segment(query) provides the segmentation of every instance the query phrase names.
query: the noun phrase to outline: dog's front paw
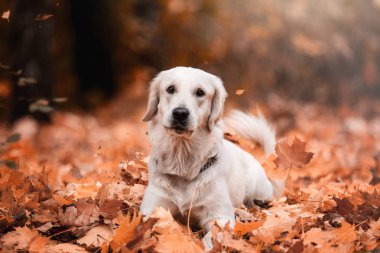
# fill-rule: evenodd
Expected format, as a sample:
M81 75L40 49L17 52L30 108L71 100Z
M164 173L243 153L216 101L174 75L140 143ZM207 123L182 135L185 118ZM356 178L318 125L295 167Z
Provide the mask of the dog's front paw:
M214 246L212 240L212 235L210 230L202 239L202 242L205 248L205 251L208 252L212 250Z

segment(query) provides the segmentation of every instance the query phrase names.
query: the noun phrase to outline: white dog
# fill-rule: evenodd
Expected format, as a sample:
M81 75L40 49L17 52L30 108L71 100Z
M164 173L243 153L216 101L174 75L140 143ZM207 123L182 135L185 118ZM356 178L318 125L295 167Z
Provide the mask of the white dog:
M217 221L220 225L228 222L232 228L235 222L234 207L240 207L243 203L247 206L252 206L255 200L271 200L282 193L283 181L271 182L267 177L260 163L252 156L234 144L224 139L221 119L225 100L227 94L220 79L213 75L198 69L185 67L177 67L162 72L151 82L148 106L143 121L149 121L148 134L152 147L149 163L149 180L140 209L144 216L149 216L155 208L160 206L169 209L175 217L186 216L191 206L191 218L192 224L197 223L208 231L212 222ZM274 152L275 134L263 117L255 117L235 110L227 122L243 137L255 140L261 144L267 154Z

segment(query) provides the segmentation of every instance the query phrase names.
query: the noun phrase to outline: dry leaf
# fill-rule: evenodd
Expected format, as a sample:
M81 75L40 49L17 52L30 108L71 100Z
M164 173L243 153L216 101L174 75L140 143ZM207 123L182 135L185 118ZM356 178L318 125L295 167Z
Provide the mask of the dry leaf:
M4 250L13 251L22 250L26 250L28 249L33 238L37 237L38 236L38 232L36 230L32 230L26 227L16 227L15 230L6 234L2 237L1 242L3 249Z
M235 91L235 94L237 95L241 95L246 91L244 89L239 89Z
M182 229L180 225L175 221L171 214L169 210L165 210L164 208L160 207L159 207L155 209L155 211L151 214L150 218L157 218L159 219L155 225L154 226L153 231L157 232L160 234L173 234L182 233Z
M293 226L297 222L297 218L292 216L291 213L284 211L279 211L268 216L265 220L264 224L252 232L253 238L250 239L256 242L260 242L260 241L265 243L270 244L274 243L275 239L281 236L281 233L287 232L291 231Z
M61 206L65 205L69 205L73 203L73 201L70 201L56 194L53 194L54 201L55 199Z
M332 232L336 237L333 241L338 244L341 243L351 243L355 241L358 237L355 230L355 226L350 224L345 221L344 221L341 223L341 227L333 230Z
M154 248L156 252L168 253L172 252L173 253L195 253L199 252L200 253L204 252L204 249L198 244L200 243L195 243L193 239L189 236L182 233L176 233L178 234L173 234L159 235L158 238L158 243L156 247Z
M267 219L263 219L261 220L256 222L252 221L253 222L244 223L236 222L234 229L234 233L238 235L243 235L249 232L251 232L256 229L263 225L266 220Z
M35 19L35 20L39 20L40 21L46 20L54 16L50 14L39 14Z
M140 222L142 217L142 216L142 213L134 214L130 218L128 214L127 217L121 216L119 220L119 228L116 229L113 239L110 244L112 250L117 251L124 245L128 243L133 237L136 231L137 227Z
M105 200L101 205L99 208L99 213L106 219L111 219L111 220L117 217L120 212L121 202L122 204L121 200L116 199L113 199L109 200Z
M105 242L109 242L112 238L112 231L108 225L101 225L93 228L86 233L83 237L78 240L77 241L78 244L82 245L82 244L86 246L87 247L101 247Z
M10 14L10 10L3 12L1 18L4 19L6 19L9 23Z
M37 252L42 253L47 252L46 249L46 245L48 244L49 240L49 238L38 235L38 236L33 239L31 243L29 248L29 252Z
M99 220L99 211L97 206L93 203L88 203L86 199L81 199L74 205L76 206L70 206L65 209L65 212L61 212L59 215L61 222L61 224L68 226L85 226L93 223Z
M323 245L328 243L331 240L335 238L335 235L328 231L324 231L319 228L313 228L311 229L305 233L304 243L306 244L310 244L315 243L319 245Z
M188 232L187 227L179 223L167 209L159 208L144 222L135 215L132 221L128 215L124 223L120 213L138 209L148 180L147 159L135 151L140 148L147 154L149 150L141 125L136 121L109 118L100 124L98 118L57 111L50 125L42 126L22 120L14 130L0 126L1 142L6 142L8 135L10 143L0 146L0 247L3 252L25 252L29 251L62 252L112 251L110 240L122 252L174 251L178 248L184 251L198 251L202 249L200 232ZM379 117L375 112L371 117L365 118L344 108L338 109L334 113L312 104L304 107L286 101L274 115L279 136L306 136L316 154L308 165L289 174L288 186L283 197L272 201L269 208L247 208L243 206L236 210L236 225L234 229L217 227L217 232L213 238L215 247L212 252L334 252L371 252L380 247L380 186L377 182L380 167L376 153L380 142ZM272 170L276 174L270 179L288 175L284 167L302 167L312 155L305 151L305 144L297 138L291 146L279 140L277 164L275 154L267 159L263 165L267 172ZM252 154L261 162L260 155L261 148L247 140L226 133L224 137ZM107 224L115 231L115 238L108 232L95 232L103 226L99 222ZM3 159L17 162L17 169L10 169L2 163ZM39 100L39 106L50 105L48 100ZM32 138L24 138L28 131L35 132ZM21 139L11 136L15 132L21 132ZM120 169L118 165L122 159L128 159ZM380 107L373 106L374 112ZM0 89L4 84L0 82Z
M214 246L213 252L217 252L224 251L223 249L227 249L229 251L246 252L244 253L256 252L258 253L254 246L246 241L242 239L238 239L234 237L228 224L226 224L224 228L219 227L218 225L214 225L211 230Z
M288 169L294 166L301 168L305 165L309 163L313 156L313 153L305 151L306 143L295 137L293 144L289 146L286 139L281 139L277 144L275 149L278 157L274 162L275 162L277 166L284 169Z
M46 252L51 253L87 253L88 251L81 247L72 243L62 243L58 244L52 245L47 245L46 248Z

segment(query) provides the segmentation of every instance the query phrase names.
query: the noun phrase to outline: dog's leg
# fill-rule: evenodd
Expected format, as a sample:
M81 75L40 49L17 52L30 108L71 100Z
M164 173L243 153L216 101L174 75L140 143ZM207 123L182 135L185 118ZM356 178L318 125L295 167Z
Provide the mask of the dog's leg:
M170 210L173 216L178 212L178 208L162 190L150 184L149 183L145 191L142 203L140 207L140 211L143 215L146 220L154 210L154 209L158 207L162 207Z
M208 195L212 196L212 200L208 201L206 206L200 209L200 212L196 213L195 215L200 218L200 224L203 228L206 234L203 238L202 241L205 247L206 251L210 251L213 247L211 231L212 225L217 224L221 227L224 227L227 223L232 229L235 224L235 220L234 209L227 190L227 186L219 182L215 187L213 192Z
M212 240L211 228L214 223L223 228L227 223L232 229L234 227L235 223L234 211L232 214L223 216L219 216L219 218L213 218L207 221L205 225L204 224L204 229L206 233L204 237L203 236L202 241L205 247L205 251L207 252L211 250L214 246ZM217 239L222 240L222 233L218 233L216 240Z

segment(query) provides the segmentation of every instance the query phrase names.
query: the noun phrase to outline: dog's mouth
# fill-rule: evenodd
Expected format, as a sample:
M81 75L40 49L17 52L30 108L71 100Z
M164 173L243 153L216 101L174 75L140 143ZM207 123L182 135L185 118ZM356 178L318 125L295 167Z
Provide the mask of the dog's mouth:
M174 125L170 127L165 127L166 129L174 132L179 135L190 135L195 131L191 130L187 129L187 128L181 125Z

